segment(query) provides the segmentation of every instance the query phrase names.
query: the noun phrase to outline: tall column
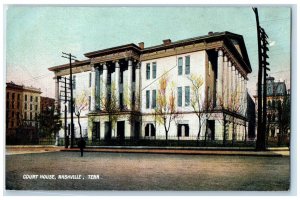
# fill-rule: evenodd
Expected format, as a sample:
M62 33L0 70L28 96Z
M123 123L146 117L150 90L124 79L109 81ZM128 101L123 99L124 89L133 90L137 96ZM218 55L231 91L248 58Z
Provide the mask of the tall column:
M228 91L228 106L229 110L231 110L232 104L232 94L231 96L232 90L232 65L231 61L228 61L228 89L227 87Z
M140 91L141 93L140 88L140 67L141 63L140 62L136 65L135 74L135 97L136 101L135 103L137 104L137 108L140 108Z
M115 86L116 92L115 90L116 100L117 105L119 108L120 103L119 105L120 99L119 100L120 94L120 66L118 61L116 61L115 64Z
M241 104L242 106L241 113L243 116L245 108L244 99L245 95L244 84L244 78L245 77L241 76Z
M223 97L223 52L220 48L220 50L218 50L217 71L217 107L220 107L222 102L224 98Z
M222 88L223 86L223 94L225 94L221 96L223 96L223 100L224 106L227 110L228 106L228 83L227 85L228 81L228 58L225 54L224 56L223 69L223 83Z
M129 59L128 62L128 80L127 78L128 82L128 96L129 100L128 103L129 101L128 109L131 110L132 108L132 73L133 71L132 60Z
M231 100L231 107L232 109L230 110L233 110L234 107L236 102L235 101L235 93L236 87L235 72L235 67L236 66L232 65L231 78L232 83L231 86L231 94L230 92Z
M238 108L238 105L240 105L239 102L240 104L239 97L240 96L239 89L239 79L238 75L239 73L236 67L235 74L235 104L237 104L236 108ZM235 110L236 113L238 110Z
M59 81L61 77L60 76L56 76L55 79L55 112L57 112L58 114L60 106L59 91Z
M246 116L247 112L247 111L248 101L247 103L248 99L248 95L247 84L247 80L245 77L244 82L244 106L245 104L244 116Z
M97 111L96 110L96 103L95 105L96 101L96 79L95 81L96 77L96 69L95 65L92 65L91 68L91 104L90 102L91 108L89 109L93 112Z
M103 85L102 92L102 97L104 100L105 103L107 100L107 84L108 72L107 65L105 64L103 64L103 83L102 87ZM104 104L103 106L105 106Z
M241 115L243 108L243 93L242 86L243 88L242 79L243 78L241 74L240 73L238 74L239 80L238 78L239 82L239 89L240 87L239 92L239 102L241 106L240 107L239 112Z

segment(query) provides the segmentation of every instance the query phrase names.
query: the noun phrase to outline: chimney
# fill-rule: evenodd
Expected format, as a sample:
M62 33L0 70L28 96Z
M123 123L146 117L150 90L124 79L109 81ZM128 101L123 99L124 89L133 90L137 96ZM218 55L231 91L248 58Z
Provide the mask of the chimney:
M141 49L144 49L144 42L141 42L139 43L138 44Z
M163 39L163 44L166 45L170 45L171 44L171 40L169 39L165 39L164 41Z
M213 35L213 31L209 31L208 34L209 35Z

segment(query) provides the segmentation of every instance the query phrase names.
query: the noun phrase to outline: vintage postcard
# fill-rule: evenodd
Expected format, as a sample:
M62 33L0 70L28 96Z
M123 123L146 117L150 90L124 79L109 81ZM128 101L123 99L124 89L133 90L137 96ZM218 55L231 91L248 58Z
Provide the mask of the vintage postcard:
M5 10L6 60L6 118L5 191L70 191L274 191L288 192L291 186L290 157L290 138L294 134L291 130L291 25L292 8L288 6L271 7L231 6L226 7L210 6L147 7L113 6L109 7L93 6L69 6L7 5Z

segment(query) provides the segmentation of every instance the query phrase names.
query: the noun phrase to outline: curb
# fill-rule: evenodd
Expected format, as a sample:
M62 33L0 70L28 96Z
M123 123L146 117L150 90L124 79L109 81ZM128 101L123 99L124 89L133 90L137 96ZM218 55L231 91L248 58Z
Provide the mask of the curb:
M107 148L95 149L90 149L88 148L83 151L85 152L92 152L113 153L138 153L159 154L167 154L188 155L206 155L227 156L251 156L272 157L282 157L285 155L270 152L270 151L259 152L249 151L244 151L240 152L234 151L226 151L206 150L171 150L151 149L118 149L114 148L114 149ZM81 151L77 148L73 149L62 149L59 151L66 152L79 152Z

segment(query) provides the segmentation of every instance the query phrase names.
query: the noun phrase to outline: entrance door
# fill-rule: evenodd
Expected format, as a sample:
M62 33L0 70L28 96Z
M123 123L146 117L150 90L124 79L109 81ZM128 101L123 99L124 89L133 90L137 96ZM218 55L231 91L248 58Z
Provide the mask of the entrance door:
M208 128L210 131L211 136L211 140L215 140L215 121L213 120L208 120Z
M105 122L105 140L110 140L111 138L111 123L109 122Z
M92 141L99 141L100 139L100 122L93 122L93 126L92 137Z
M117 124L117 137L120 141L124 141L125 139L125 121L118 121Z

